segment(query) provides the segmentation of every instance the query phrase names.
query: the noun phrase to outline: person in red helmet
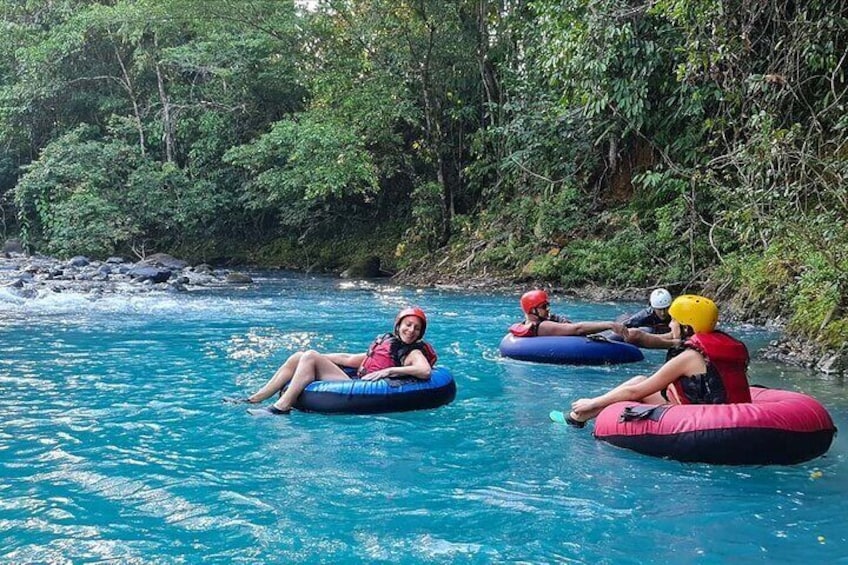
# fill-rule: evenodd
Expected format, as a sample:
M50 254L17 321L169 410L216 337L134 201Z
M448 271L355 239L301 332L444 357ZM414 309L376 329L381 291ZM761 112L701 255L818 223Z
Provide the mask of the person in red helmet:
M379 335L365 353L335 353L323 354L313 350L297 352L290 356L263 387L248 397L240 399L223 399L230 403L259 403L279 392L281 397L272 405L248 410L252 415L285 414L289 412L303 390L315 380L340 381L359 379L372 381L395 377L404 377L428 380L437 357L432 347L423 340L427 324L426 313L419 307L410 307L401 310L396 317L393 332ZM356 369L356 375L350 376L343 368Z
M572 322L565 318L550 313L550 304L547 293L542 290L531 290L522 295L520 302L521 308L525 315L525 321L511 325L509 331L517 337L556 336L582 336L608 330L620 333L626 332L624 325L617 322L594 321L586 322Z

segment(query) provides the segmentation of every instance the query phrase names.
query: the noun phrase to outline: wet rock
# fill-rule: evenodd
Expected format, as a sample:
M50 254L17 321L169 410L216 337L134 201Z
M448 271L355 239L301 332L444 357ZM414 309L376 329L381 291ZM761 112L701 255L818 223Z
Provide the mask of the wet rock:
M185 285L178 281L171 281L166 288L166 291L172 293L185 292L187 289Z
M844 374L848 369L848 352L843 350L824 355L819 361L816 367L817 370L826 374Z
M8 256L13 255L21 255L25 253L25 252L21 243L20 240L12 238L5 241L3 248L3 253Z
M160 267L172 270L181 270L188 267L188 262L175 258L169 254L161 253L157 253L146 257L137 263L138 266L145 266Z
M184 278L189 279L184 284L198 285L201 286L216 283L216 278L211 274L200 274L189 271L185 271L183 275Z
M344 271L339 275L343 278L375 278L388 275L381 270L381 261L379 257L375 256L369 256L352 264Z
M81 257L66 261L41 255L14 257L0 255L0 286L8 287L8 294L24 299L37 298L51 292L76 292L99 296L110 293L147 292L151 291L182 292L193 286L224 285L231 272L225 269L213 269L206 263L195 269L188 267L186 262L165 254L148 257L148 261L167 266L154 266L143 263L132 264L119 257L111 257L104 262ZM242 273L236 273L228 281L247 285L253 279Z
M172 274L170 270L166 269L149 266L136 266L128 271L128 275L137 282L141 282L160 283L165 282L170 279Z
M230 284L248 284L253 283L253 279L249 276L245 274L237 272L233 272L226 275L225 281Z

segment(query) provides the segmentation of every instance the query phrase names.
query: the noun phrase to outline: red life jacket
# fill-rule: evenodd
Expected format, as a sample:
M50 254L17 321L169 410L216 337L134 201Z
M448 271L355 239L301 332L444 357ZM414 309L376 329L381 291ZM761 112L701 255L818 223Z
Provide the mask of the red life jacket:
M367 351L366 356L358 370L358 375L363 376L386 368L403 366L406 357L414 350L421 351L432 368L438 359L435 351L429 343L420 340L411 344L407 344L393 334L387 333L376 338Z
M696 334L684 342L683 347L696 350L703 355L706 361L707 369L706 374L678 378L673 384L680 402L684 404L697 403L703 404L738 403L752 402L747 377L749 355L746 346L741 342L720 331L713 332Z
M538 335L538 323L532 323L529 327L523 323L515 323L509 327L510 333L517 337L534 337Z
M532 323L528 326L524 323L519 322L514 324L509 327L509 332L518 337L537 337L540 324L545 321L550 321L558 323L571 323L568 319L564 317L552 314L548 317Z

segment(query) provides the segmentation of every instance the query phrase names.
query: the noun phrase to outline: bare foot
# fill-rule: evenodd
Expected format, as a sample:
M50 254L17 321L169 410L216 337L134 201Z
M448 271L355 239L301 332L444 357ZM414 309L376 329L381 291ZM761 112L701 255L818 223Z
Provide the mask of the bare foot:
M254 416L269 416L286 415L290 413L290 410L282 410L272 405L267 407L255 408L251 408L247 409L248 413Z

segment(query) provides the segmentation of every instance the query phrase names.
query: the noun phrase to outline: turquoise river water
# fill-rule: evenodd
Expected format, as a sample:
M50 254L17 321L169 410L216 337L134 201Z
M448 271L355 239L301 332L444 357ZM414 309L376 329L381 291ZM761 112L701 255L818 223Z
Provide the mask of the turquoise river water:
M0 563L848 563L848 445L839 434L825 457L795 466L734 467L687 464L644 456L594 440L590 432L550 423L547 414L581 396L594 395L629 376L649 372L662 361L661 352L649 352L643 363L605 367L580 367L533 364L501 359L496 348L508 325L519 318L517 295L414 288L284 273L255 273L256 284L177 294L105 295L98 298L65 293L28 301L0 294ZM457 400L440 409L373 416L331 416L301 413L271 418L250 417L242 406L222 405L223 396L243 395L260 386L291 351L309 347L325 351L362 351L376 334L388 331L399 306L419 303L431 317L427 336L457 380ZM848 394L844 380L755 360L750 370L751 382L806 392L822 400L841 430L848 428ZM557 299L552 310L579 320L608 319L641 306L633 303L589 303ZM728 326L755 352L775 336L760 327Z

